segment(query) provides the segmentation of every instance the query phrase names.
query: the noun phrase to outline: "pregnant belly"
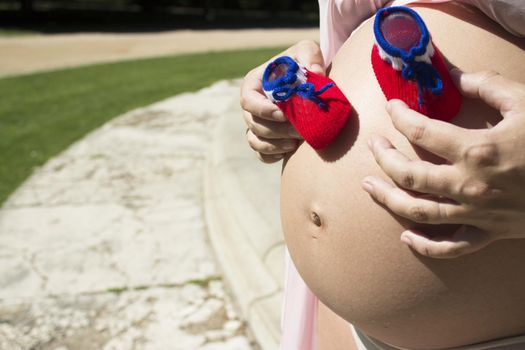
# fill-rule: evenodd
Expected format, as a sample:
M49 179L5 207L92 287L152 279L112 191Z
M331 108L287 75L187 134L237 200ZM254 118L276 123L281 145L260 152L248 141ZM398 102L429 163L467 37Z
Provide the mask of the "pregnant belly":
M451 260L428 259L417 255L399 241L399 235L405 227L415 227L376 204L360 187L361 179L369 174L385 177L375 163L367 145L368 138L375 133L388 137L399 149L410 157L438 161L420 150L415 150L393 127L384 109L385 101L373 74L370 59L372 40L371 22L368 22L346 42L335 58L330 75L354 105L355 113L335 143L322 152L316 152L304 143L286 162L282 172L281 203L282 226L291 256L304 280L325 305L368 334L393 345L425 349L457 346L525 332L525 243L521 241L500 241L477 253ZM524 61L523 42L512 39L478 14L452 5L454 16L428 8L417 9L427 23L437 45L453 64L470 72L499 66L502 74L525 82L525 74L520 64ZM470 128L485 128L498 122L498 114L477 101L465 99L462 110L453 123ZM455 227L440 226L431 228L435 232L448 233ZM462 33L463 39L459 44L449 33ZM462 16L477 25L461 21Z

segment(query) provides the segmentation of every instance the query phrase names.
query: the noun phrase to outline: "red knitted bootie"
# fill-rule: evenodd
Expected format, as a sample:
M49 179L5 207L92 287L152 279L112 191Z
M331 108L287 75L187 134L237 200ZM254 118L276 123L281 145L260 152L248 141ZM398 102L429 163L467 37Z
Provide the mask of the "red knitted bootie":
M273 61L266 67L262 79L263 89L267 97L277 105L307 143L317 150L324 148L334 140L348 120L351 110L351 106L346 97L330 78L311 72L288 56L281 56Z
M391 7L379 10L376 15L374 25L375 44L372 50L372 66L378 82L387 100L396 99L402 100L411 108L432 118L447 121L451 120L460 110L462 97L452 81L447 65L439 51L433 44L428 29L419 15L412 9L405 7Z

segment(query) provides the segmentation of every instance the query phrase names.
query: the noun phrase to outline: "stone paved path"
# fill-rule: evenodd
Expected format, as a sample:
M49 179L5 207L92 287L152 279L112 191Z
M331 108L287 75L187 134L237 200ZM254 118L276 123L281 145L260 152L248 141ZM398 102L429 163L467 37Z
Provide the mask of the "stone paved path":
M0 76L11 75L96 63L183 53L205 52L213 50L242 49L264 47L288 46L303 39L319 40L319 32L317 28L295 29L284 29L189 30L182 30L154 33L107 34L96 33L45 35L0 38Z
M239 81L217 83L196 93L180 95L115 119L77 143L37 171L11 198L0 211L0 350L35 350L190 349L214 350L225 349L257 349L227 294L207 238L202 209L202 184L203 166L215 118L237 103Z

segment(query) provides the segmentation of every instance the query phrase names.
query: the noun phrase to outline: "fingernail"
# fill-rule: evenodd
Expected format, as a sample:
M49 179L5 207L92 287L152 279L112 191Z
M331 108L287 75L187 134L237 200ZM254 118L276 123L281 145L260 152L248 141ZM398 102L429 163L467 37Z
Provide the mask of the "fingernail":
M390 113L391 113L393 108L397 105L398 109L399 107L404 108L408 108L408 106L404 101L397 99L393 99L389 101L388 100L386 107L387 112Z
M403 234L402 234L400 238L401 241L406 244L410 247L412 246L412 242L410 238L407 235Z
M390 113L392 106L391 108L391 103L392 102L388 101L385 107L385 108L388 113Z
M290 143L286 143L283 145L283 149L286 151L291 151L295 149L296 147L296 143L294 142L288 142Z
M296 139L302 140L303 138L297 131L294 127L290 132L290 136Z
M456 83L458 82L460 78L463 73L459 68L455 67L450 70L450 72L451 76Z
M325 74L324 73L324 67L320 66L322 65L317 64L313 64L310 66L310 70L316 72Z
M451 74L456 75L463 73L462 70L456 67L453 67L450 71Z
M372 183L367 179L366 179L362 181L362 187L367 193L371 194L373 192L374 188Z
M281 121L285 121L286 119L282 111L281 110L277 110L272 113L272 118L275 120Z
M372 150L377 146L382 146L382 140L378 137L374 135L370 136L368 147Z

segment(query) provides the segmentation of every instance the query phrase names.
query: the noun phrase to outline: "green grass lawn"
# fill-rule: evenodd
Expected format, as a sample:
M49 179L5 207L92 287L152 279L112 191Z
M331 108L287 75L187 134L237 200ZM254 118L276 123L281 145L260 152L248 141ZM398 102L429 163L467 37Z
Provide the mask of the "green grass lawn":
M96 65L29 75L4 78L0 80L0 204L29 176L35 167L40 165L75 141L112 118L132 109L137 108L185 91L195 91L218 80L241 77L249 70L283 49L275 48L186 55Z
M38 34L37 32L29 30L14 29L10 29L0 28L0 37L22 36L25 36Z

